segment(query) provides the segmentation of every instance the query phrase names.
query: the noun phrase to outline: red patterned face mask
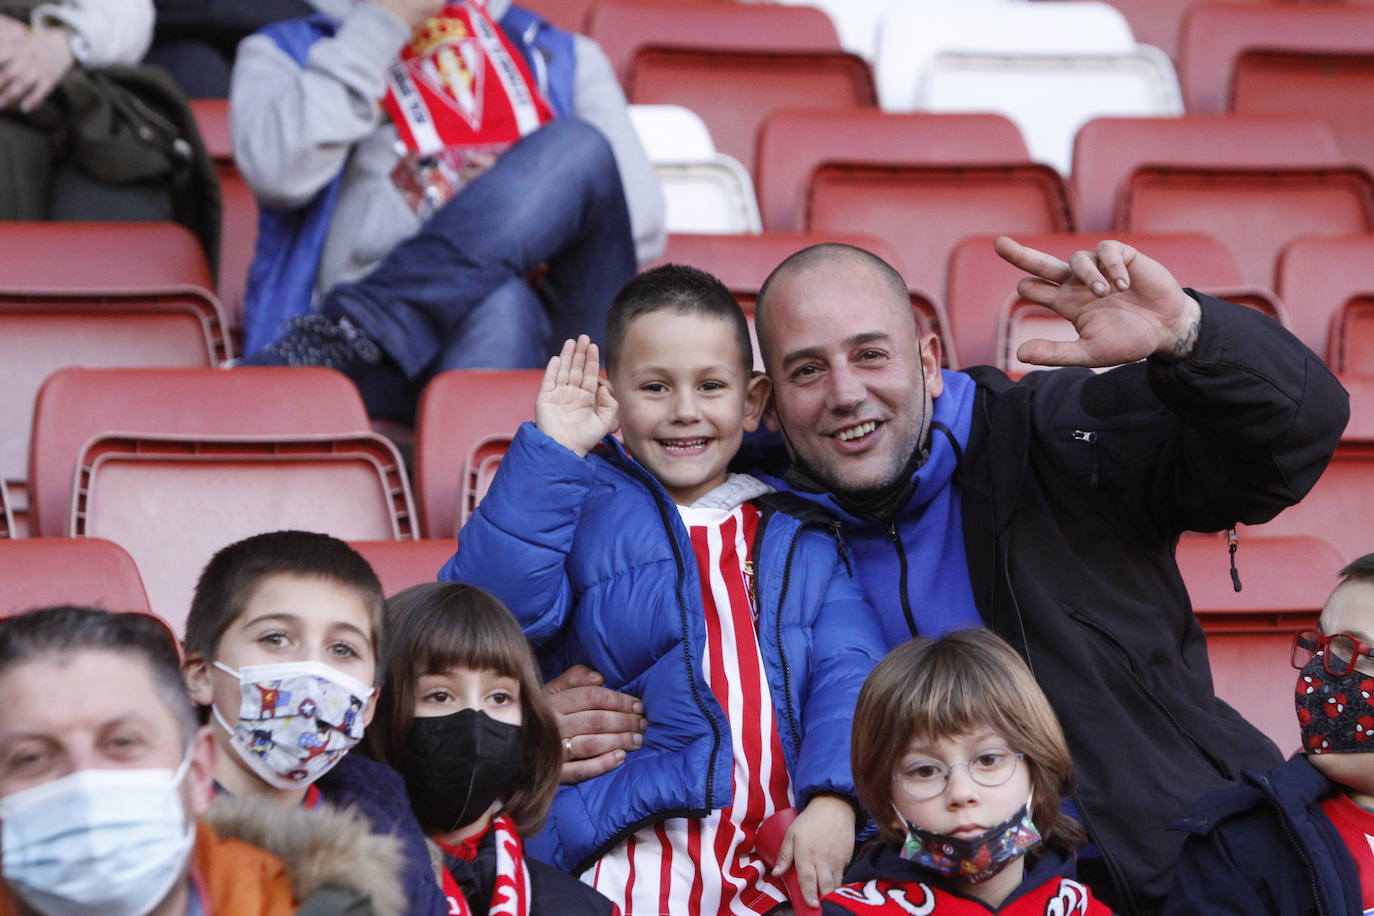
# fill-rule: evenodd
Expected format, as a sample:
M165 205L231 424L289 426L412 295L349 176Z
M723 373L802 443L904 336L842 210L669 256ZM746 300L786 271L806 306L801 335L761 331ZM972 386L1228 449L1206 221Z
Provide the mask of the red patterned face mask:
M1374 751L1374 677L1355 669L1344 675L1333 675L1325 669L1323 649L1316 652L1300 670L1296 686L1295 705L1305 753L1313 754L1352 753Z

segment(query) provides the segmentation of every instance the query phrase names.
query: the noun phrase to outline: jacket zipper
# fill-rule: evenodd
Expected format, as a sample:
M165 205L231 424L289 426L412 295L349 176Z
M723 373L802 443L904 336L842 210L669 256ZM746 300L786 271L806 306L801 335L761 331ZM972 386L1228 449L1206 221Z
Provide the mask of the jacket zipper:
M1120 898L1129 914L1139 913L1132 890L1124 875L1118 862L1106 844L1091 831L1087 809L1081 804L1077 804L1078 810L1090 837L1095 843L1111 877ZM1029 645L1017 600L1013 589L1009 566L1010 532L996 539L995 550L1000 548L1001 571L1017 626L1021 644L1021 652L1038 683L1039 677L1029 651ZM1075 792L1074 797L1076 804L1079 795Z
M662 486L656 481L645 480L654 496L654 501L672 549L677 573L676 577L675 594L680 614L684 661L687 671L688 683L694 703L710 726L712 733L712 746L707 769L705 800L707 811L720 807L714 804L714 789L715 767L721 744L721 736L719 727L699 692L693 663L689 627L689 612L683 593L683 581L685 577L685 563L670 519L661 499L657 496L655 487ZM631 467L632 472L643 481L645 477L637 468Z
M912 637L920 636L913 614L908 593L908 577L909 573L907 559L895 517L889 522L889 535L897 554L899 565L899 590L902 608L905 619Z
M1319 914L1325 914L1326 910L1321 896L1315 867L1305 847L1298 841L1286 812L1274 793L1267 778L1263 778L1265 793L1278 810L1279 818L1292 845L1299 853L1306 868L1313 899Z
M1073 429L1070 436L1073 440L1087 443L1091 449L1091 459L1089 483L1092 488L1097 488L1099 484L1099 467L1097 443L1098 433L1094 431L1087 431L1079 429Z
M775 642L783 677L782 685L785 702L785 710L795 757L799 760L801 749L801 742L799 724L793 701L790 666L784 644L782 629L783 610L790 585L792 564L798 542L803 529L807 523L800 521L790 541L783 571L783 578L775 615ZM776 510L764 510L755 533L750 555L757 556L766 528Z

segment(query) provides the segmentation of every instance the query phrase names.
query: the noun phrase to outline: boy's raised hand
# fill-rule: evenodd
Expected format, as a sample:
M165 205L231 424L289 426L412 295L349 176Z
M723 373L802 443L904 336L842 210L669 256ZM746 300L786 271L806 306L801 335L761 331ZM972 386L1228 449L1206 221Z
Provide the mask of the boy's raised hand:
M819 907L821 897L840 887L844 870L853 853L856 823L855 811L848 801L838 796L820 794L813 796L785 833L772 874L777 877L795 865L800 886L808 906Z
M566 340L560 353L549 360L536 403L536 424L541 431L581 457L586 455L606 435L618 428L618 406L611 393L608 383L599 377L599 350L586 334L575 340Z

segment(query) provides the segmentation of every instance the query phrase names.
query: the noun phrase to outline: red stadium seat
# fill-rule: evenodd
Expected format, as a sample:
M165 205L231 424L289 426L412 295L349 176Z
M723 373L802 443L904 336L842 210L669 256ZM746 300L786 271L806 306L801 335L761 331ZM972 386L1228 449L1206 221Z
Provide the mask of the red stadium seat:
M756 187L765 228L769 230L800 230L804 222L808 189L812 174L822 163L902 163L912 165L993 165L1030 163L1029 153L1019 131L1009 119L996 114L893 114L870 109L781 111L770 115L759 129Z
M1328 360L1333 371L1349 375L1374 376L1374 294L1352 297L1338 313L1333 324Z
M643 48L631 64L625 83L628 100L635 104L656 103L678 104L694 111L707 123L717 150L733 157L753 174L759 124L772 112L786 108L845 109L873 108L876 104L876 91L868 64L856 55L840 51L756 51L667 48Z
M1179 543L1175 556L1188 589L1194 612L1207 635L1208 652L1216 693L1272 739L1286 755L1297 748L1299 736L1291 698L1296 675L1290 664L1291 634L1314 624L1344 562L1335 548L1317 537L1241 537L1235 559L1243 588L1236 593L1230 577L1226 538L1219 536L1184 536Z
M261 532L290 528L319 531L347 540L412 539L416 536L414 507L400 455L388 440L371 432L348 435L281 438L114 435L95 438L82 452L71 534L80 537L104 537L119 543L134 557L142 573L154 611L181 633L197 576L214 553L227 544Z
M1237 59L1231 85L1230 110L1243 113L1292 113L1323 118L1332 129L1343 153L1348 160L1374 172L1374 117L1369 116L1371 101L1374 97L1374 24L1371 20L1369 46L1364 54L1323 53L1317 52L1246 51Z
M324 368L245 368L232 370L204 369L64 369L53 374L39 392L35 406L29 468L34 532L43 537L63 536L70 521L74 476L81 449L94 437L110 432L142 434L284 436L368 432L371 426L355 386L343 374Z
M1014 355L1022 342L1037 337L1055 340L1072 340L1077 336L1068 322L1048 310L1019 298L1015 285L1024 274L1000 258L993 249L994 235L965 238L951 255L948 274L949 310L961 349L960 365L994 364L1016 378L1038 367L1019 362ZM1077 249L1092 250L1102 239L1117 238L1166 266L1184 285L1255 308L1287 325L1286 309L1269 290L1244 285L1229 249L1215 238L1202 234L1091 233L1017 236L1021 243L1066 260Z
M841 45L833 24L823 11L809 7L715 2L708 0L599 0L587 18L587 34L602 46L622 84L626 86L633 60L641 49L651 47L751 51L841 51Z
M1339 166L1345 162L1330 127L1315 118L1273 115L1192 115L1179 118L1099 118L1085 124L1076 136L1072 177L1083 231L1096 232L1112 229L1114 208L1121 189L1138 168L1149 165L1173 165L1198 167L1285 168ZM1235 256L1245 265L1244 254L1233 249Z
M762 370L763 366L754 329L754 307L760 287L770 272L787 257L803 248L824 242L837 242L863 248L895 266L899 259L892 247L877 237L858 234L815 235L786 232L766 232L759 235L720 235L686 234L670 235L661 263L677 263L691 265L707 271L719 278L740 303L746 314L754 344L755 367ZM924 330L934 330L940 336L946 367L955 368L953 344L949 334L949 323L939 302L922 291L911 290L912 308Z
M0 476L11 482L11 497L24 493L29 435L35 398L41 384L53 371L70 366L211 366L231 355L223 314L213 297L196 286L165 287L145 292L55 292L49 289L33 292L0 289L0 364L5 367L6 387L0 398L0 427L8 431L0 443ZM27 497L16 506L17 512L27 512Z
M426 387L420 398L416 423L415 472L424 532L426 538L445 539L454 537L483 494L520 423L534 418L535 403L544 370L451 370L437 375Z
M17 540L0 541L0 566L5 572L0 578L0 617L39 607L66 604L90 606L118 612L151 612L139 571L129 553L113 542L97 538L32 538Z
M1173 58L1177 59L1179 34L1185 13L1198 0L1113 0L1112 5L1125 16L1137 41L1160 48ZM1253 0L1227 0L1227 2L1253 2Z
M1317 353L1325 355L1333 366L1337 366L1332 348L1338 343L1333 338L1328 346L1328 331L1345 303L1353 296L1362 293L1374 293L1374 233L1346 236L1312 236L1297 239L1287 245L1279 259L1276 284L1278 293L1288 307L1295 333ZM1339 367L1336 371L1355 371Z
M1346 375L1340 379L1350 393L1350 420L1333 459L1310 493L1298 504L1285 510L1269 523L1245 529L1261 535L1303 535L1321 538L1332 544L1347 561L1374 550L1374 377Z
M197 238L185 226L170 222L32 222L0 221L0 288L112 291L189 285L208 290L213 286L208 262Z
M1351 3L1198 3L1191 7L1183 22L1178 51L1179 76L1187 110L1194 112L1217 112L1225 108L1227 89L1236 59L1247 50L1367 52L1374 51L1374 8Z
M0 539L5 539L17 537L19 533L16 528L8 494L8 489L3 479L0 479Z
M255 196L238 170L234 160L229 129L228 102L222 99L195 99L190 104L220 182L222 209L217 292L235 332L242 328L243 303L248 271L254 252L258 227L258 210Z
M885 239L900 252L905 279L911 288L936 290L944 296L944 278L949 255L964 237L992 232L1033 233L1071 231L1074 227L1070 200L1059 174L1049 167L1041 164L949 166L923 166L863 164L826 164L817 169L811 180L806 225L810 232L870 232Z
M455 552L456 544L452 539L356 541L350 545L364 557L378 575L385 595L389 597L411 586L436 581L439 570Z

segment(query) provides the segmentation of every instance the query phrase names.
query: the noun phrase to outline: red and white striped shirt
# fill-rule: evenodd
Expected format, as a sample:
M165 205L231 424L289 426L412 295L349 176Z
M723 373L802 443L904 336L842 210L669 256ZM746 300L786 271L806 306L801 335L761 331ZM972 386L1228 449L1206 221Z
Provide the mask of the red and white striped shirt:
M702 672L729 719L733 760L733 804L700 819L671 818L641 830L596 863L581 878L618 905L625 916L667 916L671 914L762 914L788 900L782 881L770 877L754 846L757 829L771 815L794 804L775 714L759 648L750 550L761 513L747 502L733 510L678 507L696 555L707 638Z

